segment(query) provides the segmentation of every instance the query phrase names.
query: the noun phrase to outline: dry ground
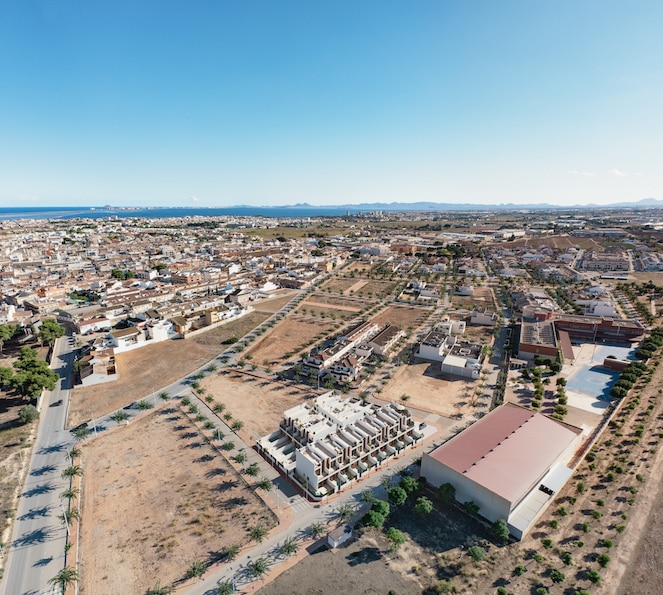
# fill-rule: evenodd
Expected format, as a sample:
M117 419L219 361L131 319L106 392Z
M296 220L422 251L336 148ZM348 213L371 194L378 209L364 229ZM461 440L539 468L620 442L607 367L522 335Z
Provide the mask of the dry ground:
M354 285L358 281L353 278L332 278L321 286L321 289L325 290L330 289L333 293L337 293L341 294Z
M519 239L508 243L507 246L518 247L534 247L549 246L554 248L563 249L574 247L582 249L593 249L602 250L602 246L592 238L576 237L565 235L560 236L554 236L543 238L533 238Z
M219 373L213 374L202 380L201 384L207 394L212 396L216 401L224 404L227 412L231 413L234 418L244 422L244 427L241 433L249 442L276 430L285 410L303 402L314 395L311 391L305 390L247 372L223 370Z
M243 545L249 542L247 526L260 524L269 529L274 525L273 515L221 456L204 440L196 427L178 407L168 407L151 413L127 426L90 441L83 449L84 472L81 535L81 593L112 595L143 594L158 582L165 586L182 577L193 560L208 561L220 556L224 547L234 544Z
M356 294L360 296L367 296L374 299L381 299L391 294L397 284L392 281L369 280L365 285L356 291Z
M253 312L241 318L190 339L166 341L121 354L116 357L119 380L94 386L72 390L67 424L72 427L91 418L92 413L97 417L110 413L170 384L187 375L220 353L226 346L222 343L233 336L241 337L267 318L270 314Z
M631 272L628 279L636 281L640 283L646 283L650 281L656 285L661 286L663 285L663 272Z
M408 406L448 417L460 417L473 411L473 407L470 405L471 397L480 382L461 379L446 379L441 376L439 363L422 362L413 364L400 366L392 378L385 386L379 396L380 399L398 402L403 393L409 396Z
M315 339L318 335L324 336L335 326L332 321L327 322L310 317L291 316L285 318L254 343L247 352L253 356L253 361L260 365L266 360L275 363L286 359L285 354L303 346L308 342Z
M401 306L390 306L380 312L371 319L378 324L383 325L389 323L399 327L406 331L409 327L415 328L422 324L431 312L431 310L420 308Z
M485 286L483 287L474 287L474 296L461 296L453 294L451 298L453 308L458 308L473 309L476 307L484 307L495 311L495 302L492 291L490 287Z
M256 311L273 313L279 310L293 299L300 292L287 289L282 289L274 292L271 297L251 304Z

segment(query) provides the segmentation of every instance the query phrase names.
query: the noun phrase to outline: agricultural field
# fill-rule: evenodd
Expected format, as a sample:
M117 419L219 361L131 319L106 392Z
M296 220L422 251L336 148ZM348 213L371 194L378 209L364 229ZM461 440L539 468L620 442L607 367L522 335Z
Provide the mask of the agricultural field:
M303 347L306 343L320 339L332 330L335 326L332 320L326 321L310 316L290 315L262 336L245 352L251 355L253 362L261 365L266 361L272 365L285 362L288 358L286 354Z
M223 370L219 373L213 374L201 381L201 385L207 395L212 396L215 401L224 405L224 414L230 414L234 419L242 421L244 426L240 434L249 444L257 438L270 433L276 429L283 416L283 411L299 404L315 395L311 390L283 382L276 381L264 374L238 370Z
M276 525L273 514L222 456L210 445L193 422L175 405L151 413L126 426L91 440L83 447L84 475L82 498L80 593L87 594L125 595L130 584L132 593L144 593L156 584L167 585L182 579L191 563L196 559L207 564L222 558L224 548L233 545L243 546L249 543L248 526L261 525L267 530Z

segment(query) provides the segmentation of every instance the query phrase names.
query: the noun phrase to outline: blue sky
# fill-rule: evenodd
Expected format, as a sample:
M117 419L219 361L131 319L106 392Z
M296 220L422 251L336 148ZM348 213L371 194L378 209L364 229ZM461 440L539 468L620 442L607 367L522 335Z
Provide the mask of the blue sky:
M602 203L663 196L663 3L602 0L540 2L355 0L351 2L275 1L39 1L4 2L0 8L0 205L207 205L437 201L483 203L515 202Z

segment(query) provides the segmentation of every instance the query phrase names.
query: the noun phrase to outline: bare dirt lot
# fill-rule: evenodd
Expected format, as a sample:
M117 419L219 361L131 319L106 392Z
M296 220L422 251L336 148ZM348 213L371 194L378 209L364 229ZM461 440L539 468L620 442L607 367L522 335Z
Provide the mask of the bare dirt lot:
M356 283L358 279L350 278L332 278L321 286L321 289L325 290L330 289L334 293L342 294Z
M389 323L399 327L404 330L408 330L410 327L415 328L422 324L431 312L431 310L420 308L401 306L389 306L371 319L378 324L383 325Z
M394 289L397 283L390 281L386 281L370 280L356 292L357 295L377 299L381 299L389 295Z
M90 441L83 449L84 471L81 535L81 593L110 595L143 594L159 580L163 586L182 578L191 562L197 559L206 562L222 557L223 548L233 544L243 545L249 542L248 529L249 525L261 525L269 530L275 523L273 515L230 466L203 438L196 427L179 408L172 406L156 411L127 426Z
M273 313L278 311L295 297L300 292L296 291L283 289L277 291L269 298L251 304L256 311Z
M278 363L286 359L285 354L293 351L319 335L326 335L334 326L333 321L326 322L311 317L297 316L290 315L284 319L254 343L248 351L253 357L253 361L259 364L266 360L272 363Z
M233 336L241 337L270 316L266 313L253 312L241 318L190 339L168 341L120 354L116 358L119 380L94 386L76 389L72 392L68 418L69 427L75 426L91 418L92 413L97 417L110 413L170 384L192 372L224 350L227 346L222 343Z
M413 364L400 366L392 378L385 386L379 398L388 401L399 401L400 397L405 394L409 396L408 406L432 412L448 417L460 417L468 413L472 412L473 408L470 404L473 392L478 385L479 381L445 378L439 373L440 363L421 362Z
M484 307L494 311L495 307L495 301L490 287L481 287L479 286L474 288L474 294L471 296L461 296L453 294L451 297L453 307L471 309L478 307Z
M213 396L216 401L224 404L227 412L231 413L235 419L241 420L245 424L241 434L249 443L276 430L285 410L303 402L315 395L310 391L269 379L257 377L249 372L223 370L219 373L213 374L204 379L201 383L207 394Z
M593 239L589 238L576 237L565 235L553 236L545 238L534 238L518 239L513 242L509 242L508 246L519 247L534 247L549 246L554 248L563 249L574 247L582 249L595 249L602 250L602 246Z

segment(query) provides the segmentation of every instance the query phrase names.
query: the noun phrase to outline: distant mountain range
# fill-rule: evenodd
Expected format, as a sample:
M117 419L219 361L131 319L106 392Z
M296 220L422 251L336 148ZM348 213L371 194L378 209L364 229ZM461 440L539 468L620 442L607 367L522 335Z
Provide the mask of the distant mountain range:
M512 203L490 204L455 203L420 202L408 203L397 202L385 203L369 203L330 205L312 205L308 203L300 203L269 208L284 208L295 209L299 208L332 209L346 209L350 211L370 212L375 211L397 212L410 211L487 211L502 210L506 211L521 210L548 210L591 209L630 208L634 209L651 208L663 208L663 200L651 198L646 198L637 201L613 203L603 205L595 204L557 205L559 204L541 203L520 204Z

